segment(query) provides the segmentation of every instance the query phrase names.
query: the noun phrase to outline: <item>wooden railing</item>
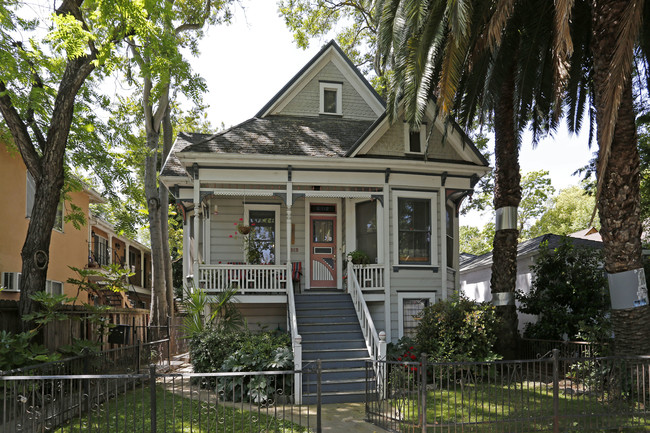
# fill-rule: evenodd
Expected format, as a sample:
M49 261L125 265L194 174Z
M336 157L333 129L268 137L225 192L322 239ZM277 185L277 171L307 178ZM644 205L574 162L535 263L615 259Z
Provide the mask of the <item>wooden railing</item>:
M294 370L302 372L302 338L298 332L297 317L295 305L295 299L292 278L288 278L286 286L287 300L288 319L292 343L292 349L294 357ZM295 404L302 404L302 373L295 373L294 378L294 394ZM287 275L291 275L291 265L290 263L286 265L287 267Z
M238 294L285 294L287 289L287 275L290 275L290 268L286 265L248 265L227 264L223 265L199 265L199 287L203 288L208 295L212 293L222 291L228 288L238 288Z
M353 267L355 276L362 291L384 290L384 265L374 264L363 265L359 264L354 264Z

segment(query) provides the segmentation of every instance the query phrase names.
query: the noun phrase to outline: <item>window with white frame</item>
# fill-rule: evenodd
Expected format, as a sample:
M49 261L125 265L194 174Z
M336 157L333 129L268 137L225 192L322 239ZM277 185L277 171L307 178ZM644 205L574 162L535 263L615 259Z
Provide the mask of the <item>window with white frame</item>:
M247 258L254 257L258 264L276 264L279 262L280 246L280 205L245 205L245 220L251 228L249 235L249 245L253 247L257 253L257 257L253 256L249 254Z
M63 283L56 281L47 280L46 283L46 292L53 295L59 295L63 294Z
M408 336L412 338L415 336L417 327L421 313L427 307L435 303L435 292L398 292L398 313L399 337Z
M31 218L33 208L35 199L35 181L33 177L29 171L26 171L26 217ZM58 204L57 208L54 226L52 228L59 231L63 231L64 217L64 203L62 199Z
M320 105L319 110L321 114L342 115L342 83L326 82L320 82Z
M405 152L408 153L419 154L423 154L425 150L426 130L426 125L424 124L419 127L421 128L415 129L411 128L407 122L404 122L404 134Z
M1 287L3 287L5 291L10 292L10 291L14 292L20 290L21 277L21 273L15 272L2 272L2 282Z
M362 251L367 254L370 258L371 263L377 263L378 254L377 239L377 206L375 201L366 201L356 204L356 249Z
M395 265L437 266L436 227L436 216L435 193L415 192L404 191L395 193L393 204L394 258Z

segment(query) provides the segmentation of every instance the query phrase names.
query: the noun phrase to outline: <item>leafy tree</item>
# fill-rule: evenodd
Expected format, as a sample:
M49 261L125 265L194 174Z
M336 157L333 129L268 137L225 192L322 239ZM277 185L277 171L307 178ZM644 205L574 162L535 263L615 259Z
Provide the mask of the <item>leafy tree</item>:
M519 291L518 298L521 302L520 311L539 316L536 323L527 324L524 333L524 337L546 339L577 339L581 331L594 328L607 329L609 305L609 295L606 278L602 269L602 253L597 250L573 246L569 239L565 238L561 244L553 250L548 247L548 242L541 245L540 253L531 269L534 275L531 292L527 295Z
M204 81L192 72L190 62L181 54L184 48L194 55L198 53L197 42L205 25L228 21L230 16L229 0L212 1L208 0L178 1L166 0L164 9L153 3L145 3L147 33L129 35L129 56L124 66L128 83L135 87L139 104L134 104L135 99L125 99L126 106L143 108L139 114L145 134L145 146L140 148L144 156L144 186L150 235L153 272L150 324L163 324L167 316L172 314L173 296L171 255L168 248L169 240L168 214L169 210L169 191L157 179L160 162L164 161L171 151L173 140L170 100L177 93L182 93L196 103L200 103L200 96L205 89Z
M561 235L567 235L590 227L592 213L595 205L595 198L585 193L584 189L578 186L571 186L560 191L558 195L550 199L548 208L544 214L535 222L528 232L528 237L532 238L550 233ZM598 218L591 224L598 227Z
M94 149L101 145L94 132L96 116L89 105L80 103L79 94L84 102L93 99L94 94L91 87L84 87L92 73L99 67L114 67L114 49L127 33L143 32L143 3L124 0L62 1L46 19L22 16L32 10L17 0L8 0L0 5L0 109L13 143L18 149L35 182L35 200L24 245L21 254L23 260L19 314L29 317L37 309L31 295L44 290L49 259L50 239L65 177L65 156L68 145L89 142L97 143ZM25 329L32 329L34 324L26 320L23 324ZM48 30L47 36L40 30L43 23Z
M489 222L481 229L471 226L460 226L459 231L460 234L459 239L460 246L458 251L476 255L481 255L492 250L492 243L494 236L494 222Z

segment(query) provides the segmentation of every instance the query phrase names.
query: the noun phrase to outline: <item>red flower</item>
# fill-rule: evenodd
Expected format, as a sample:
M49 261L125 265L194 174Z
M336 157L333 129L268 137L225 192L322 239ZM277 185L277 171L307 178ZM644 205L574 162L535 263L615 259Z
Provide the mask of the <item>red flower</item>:
M239 225L237 224L239 223L234 223L235 226Z
M416 372L417 371L417 367L411 367L411 371Z
M400 361L402 360L402 357L398 357L397 360Z
M233 236L234 235L229 235L229 238L232 238Z
M255 226L256 224L255 223L251 223L251 226Z
M408 349L410 350L414 350L414 347L412 346Z
M413 361L414 359L415 361L416 357L415 355L411 355L410 357Z
M243 221L243 218L239 218L239 221Z

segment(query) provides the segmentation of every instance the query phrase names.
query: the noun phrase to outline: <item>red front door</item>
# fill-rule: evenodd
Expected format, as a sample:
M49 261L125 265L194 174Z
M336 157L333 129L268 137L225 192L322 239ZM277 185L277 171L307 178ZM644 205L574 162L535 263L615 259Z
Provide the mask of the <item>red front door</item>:
M310 253L311 267L310 288L337 288L336 247L336 215L311 215L310 220Z

